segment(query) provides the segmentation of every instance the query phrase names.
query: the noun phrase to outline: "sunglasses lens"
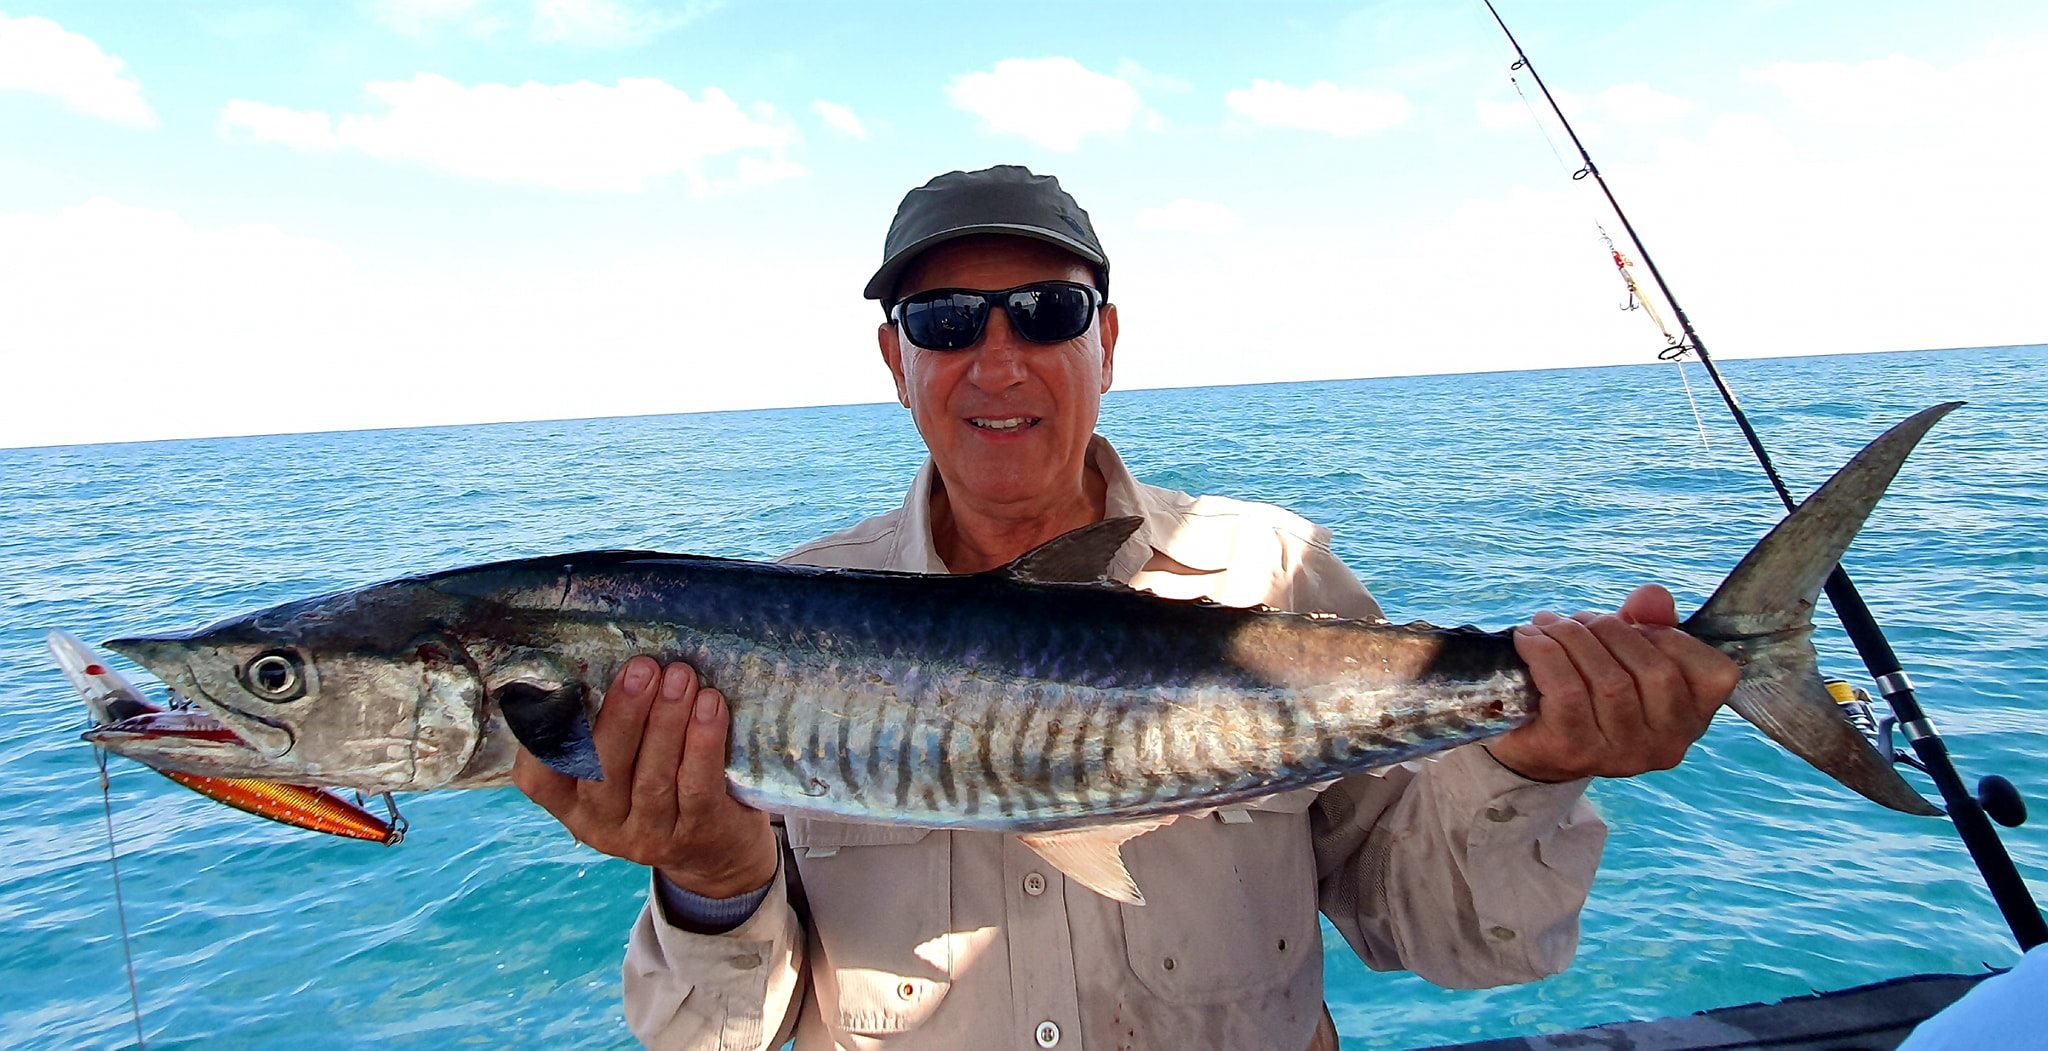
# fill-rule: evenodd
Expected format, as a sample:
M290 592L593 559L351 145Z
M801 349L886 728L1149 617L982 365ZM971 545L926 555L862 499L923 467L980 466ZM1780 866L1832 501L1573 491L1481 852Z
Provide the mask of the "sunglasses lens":
M1021 337L1036 342L1061 342L1075 338L1086 330L1092 319L1095 299L1088 287L1069 282L1046 282L1012 291L1006 300L1009 318Z
M913 344L929 349L952 350L969 347L978 340L991 305L989 297L972 293L954 292L904 300L898 307L904 331Z

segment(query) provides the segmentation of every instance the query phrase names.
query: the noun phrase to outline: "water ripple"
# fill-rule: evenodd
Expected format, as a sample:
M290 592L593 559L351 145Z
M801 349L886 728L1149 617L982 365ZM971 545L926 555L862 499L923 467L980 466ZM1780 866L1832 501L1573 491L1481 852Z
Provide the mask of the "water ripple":
M0 1046L115 1046L131 1034L93 764L76 738L81 714L41 652L41 630L61 625L88 637L193 626L260 605L425 569L583 548L642 547L761 558L895 504L922 456L915 433L893 405L0 452L0 902ZM1672 366L1111 394L1101 424L1141 476L1163 485L1280 502L1333 529L1336 547L1397 617L1501 627L1539 609L1611 608L1634 583L1659 579L1695 605L1777 516L1767 488L1724 414L1707 407L1713 445L1703 449ZM414 833L396 850L320 838L252 820L117 763L110 785L150 1042L280 1046L319 1033L396 1047L624 1045L617 965L645 877L582 849L512 791L430 794L406 801ZM1370 974L1333 933L1325 937L1329 1000L1349 1048L1398 1047L1697 1010L1928 971L1967 971L2015 957L1986 894L1946 824L1872 810L1730 718L1718 723L1679 770L1594 787L1613 832L1572 969L1541 984L1486 991L1443 991L1408 975ZM1970 775L1999 770L2041 801L2048 725L2048 355L2018 349L1727 363L1794 488L1811 487L1884 426L1939 399L1973 402L1938 427L1847 559ZM2038 895L2048 896L2048 835L2038 823L2005 835ZM1823 624L1818 643L1831 670L1857 667L1841 631Z

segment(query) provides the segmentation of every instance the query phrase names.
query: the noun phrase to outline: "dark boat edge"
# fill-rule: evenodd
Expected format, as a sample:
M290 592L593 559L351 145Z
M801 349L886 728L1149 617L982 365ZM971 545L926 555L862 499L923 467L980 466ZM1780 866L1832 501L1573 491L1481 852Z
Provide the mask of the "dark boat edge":
M1553 1033L1431 1046L1420 1051L1582 1051L1731 1051L1768 1048L1774 1051L1888 1051L1898 1046L1917 1025L1962 997L1983 980L2004 971L1988 969L1980 974L1917 974L1839 990L1709 1010L1687 1016L1607 1024Z

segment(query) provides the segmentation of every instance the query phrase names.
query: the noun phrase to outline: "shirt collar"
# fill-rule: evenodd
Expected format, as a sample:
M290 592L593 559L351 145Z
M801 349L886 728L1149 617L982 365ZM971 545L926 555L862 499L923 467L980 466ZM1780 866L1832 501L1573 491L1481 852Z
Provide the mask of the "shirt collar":
M1088 460L1105 478L1105 518L1136 516L1143 520L1134 536L1111 562L1110 577L1126 581L1146 566L1155 552L1191 569L1211 573L1227 568L1236 545L1237 515L1202 515L1195 510L1195 499L1181 492L1140 484L1107 440L1097 434L1090 439ZM932 540L930 505L932 485L937 476L935 464L928 456L906 494L890 558L891 568L930 573L948 572Z

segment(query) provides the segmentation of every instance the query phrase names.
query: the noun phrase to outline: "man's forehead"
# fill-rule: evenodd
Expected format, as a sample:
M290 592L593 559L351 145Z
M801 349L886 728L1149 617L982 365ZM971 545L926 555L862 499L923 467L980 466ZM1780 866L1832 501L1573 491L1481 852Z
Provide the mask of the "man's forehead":
M978 235L945 242L921 253L903 275L898 294L907 294L926 288L973 285L968 279L996 278L1014 284L1032 280L1064 278L1093 281L1093 270L1085 260L1056 246L1029 238L997 235Z

